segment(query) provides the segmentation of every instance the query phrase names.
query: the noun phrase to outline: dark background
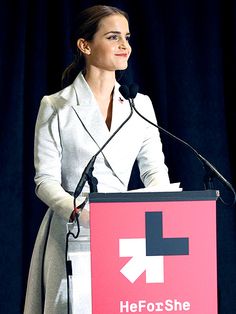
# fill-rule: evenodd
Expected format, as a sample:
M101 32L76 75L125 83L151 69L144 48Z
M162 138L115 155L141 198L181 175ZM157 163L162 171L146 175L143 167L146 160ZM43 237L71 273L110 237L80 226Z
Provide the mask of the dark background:
M235 150L236 98L235 94L236 86L236 46L236 1L224 0L175 0L115 1L29 0L1 1L0 16L0 164L1 168L0 187L0 285L0 312L4 314L22 313L27 275L32 250L37 231L46 208L36 197L34 191L33 144L34 126L40 100L44 95L58 91L61 87L61 75L63 70L72 60L72 54L69 47L69 26L74 13L92 4L105 4L117 6L127 11L130 17L131 42L133 49L129 70L123 80L129 82L135 81L140 87L140 91L150 96L155 108L159 124L189 143L215 166L234 187L236 183L236 155ZM217 206L218 268L219 313L227 314L236 313L236 239L235 206L227 206L218 200ZM164 148L172 182L181 181L184 190L204 190L203 179L204 173L202 165L190 149L162 135ZM234 195L216 179L214 188L220 189L222 199L230 204ZM137 176L136 171L130 185L135 186Z

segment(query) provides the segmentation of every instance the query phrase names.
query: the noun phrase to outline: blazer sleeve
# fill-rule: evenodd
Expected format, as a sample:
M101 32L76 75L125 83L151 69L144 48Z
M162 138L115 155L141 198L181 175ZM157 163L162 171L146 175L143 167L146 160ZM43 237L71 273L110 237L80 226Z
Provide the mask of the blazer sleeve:
M152 186L161 186L168 185L170 182L168 173L168 169L165 163L165 159L162 147L162 144L158 128L154 127L154 126L147 122L144 124L143 137L143 142L137 158L140 174L141 179L145 187ZM144 98L141 103L139 111L142 115L155 124L157 124L157 120L155 114L152 103L149 97L145 95L142 95Z
M36 190L36 195L47 205L68 222L74 207L74 199L69 193L65 191L61 185L61 168L62 148L60 138L60 134L57 108L52 103L49 96L44 96L41 102L35 127L34 154L35 176ZM84 197L78 197L76 206L84 201Z

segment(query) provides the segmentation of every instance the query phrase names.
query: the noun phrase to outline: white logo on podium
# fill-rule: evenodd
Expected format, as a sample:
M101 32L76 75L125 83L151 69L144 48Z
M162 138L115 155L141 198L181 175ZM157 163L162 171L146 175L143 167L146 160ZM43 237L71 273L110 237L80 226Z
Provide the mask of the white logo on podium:
M164 256L146 256L146 238L136 238L134 239L119 239L119 257L132 257L124 266L120 271L132 284L140 277L143 272L146 272L146 283L164 283Z

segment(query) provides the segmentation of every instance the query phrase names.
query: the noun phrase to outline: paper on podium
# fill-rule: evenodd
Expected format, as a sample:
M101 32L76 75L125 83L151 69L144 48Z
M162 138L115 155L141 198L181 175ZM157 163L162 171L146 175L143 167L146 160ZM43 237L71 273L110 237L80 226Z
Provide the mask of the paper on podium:
M165 185L158 186L156 185L151 186L143 188L127 191L130 192L167 192L182 191L182 188L180 186L180 182L176 182L178 183L172 183Z

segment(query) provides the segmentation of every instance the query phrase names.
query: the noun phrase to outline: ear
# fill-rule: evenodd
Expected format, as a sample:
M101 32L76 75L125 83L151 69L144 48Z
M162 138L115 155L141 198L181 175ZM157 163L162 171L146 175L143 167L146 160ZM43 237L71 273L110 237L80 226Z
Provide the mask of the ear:
M84 54L88 55L92 52L91 51L88 41L84 40L86 39L80 38L77 41L77 46L80 51Z

